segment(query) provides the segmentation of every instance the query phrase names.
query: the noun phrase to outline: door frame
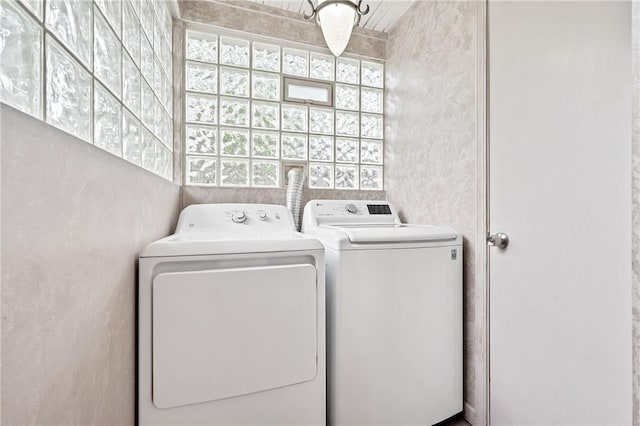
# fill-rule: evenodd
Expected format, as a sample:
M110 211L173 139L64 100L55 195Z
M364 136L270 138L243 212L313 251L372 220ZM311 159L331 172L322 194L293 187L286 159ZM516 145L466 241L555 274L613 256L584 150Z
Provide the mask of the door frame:
M477 151L476 155L478 192L477 197L477 227L476 246L474 320L475 328L475 341L476 349L473 354L473 360L476 375L474 408L465 404L465 417L475 426L490 426L489 363L489 252L486 240L489 229L489 94L489 58L488 33L489 27L488 4L489 0L477 0L477 97L476 103L477 117Z

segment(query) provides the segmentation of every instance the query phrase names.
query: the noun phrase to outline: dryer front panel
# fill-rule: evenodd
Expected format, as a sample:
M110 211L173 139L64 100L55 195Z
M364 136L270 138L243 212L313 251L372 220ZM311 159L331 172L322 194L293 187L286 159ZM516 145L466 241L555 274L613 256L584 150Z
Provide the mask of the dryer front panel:
M317 372L317 314L316 269L311 264L161 273L153 279L152 294L152 322L153 404L159 408L168 408L222 399L276 388L312 380Z

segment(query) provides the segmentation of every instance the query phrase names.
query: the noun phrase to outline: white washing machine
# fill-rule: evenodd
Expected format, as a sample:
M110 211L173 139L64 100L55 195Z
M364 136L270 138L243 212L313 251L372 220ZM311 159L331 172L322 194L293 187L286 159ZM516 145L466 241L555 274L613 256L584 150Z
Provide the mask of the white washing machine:
M334 425L432 425L463 411L463 342L462 239L456 232L446 227L401 224L396 211L387 202L314 200L305 205L302 231L324 243L327 280L327 331L328 423Z
M175 234L151 244L141 253L139 266L138 375L138 424L146 425L324 425L326 416L324 259L322 243L296 232L291 214L284 206L248 204L191 205L181 212Z

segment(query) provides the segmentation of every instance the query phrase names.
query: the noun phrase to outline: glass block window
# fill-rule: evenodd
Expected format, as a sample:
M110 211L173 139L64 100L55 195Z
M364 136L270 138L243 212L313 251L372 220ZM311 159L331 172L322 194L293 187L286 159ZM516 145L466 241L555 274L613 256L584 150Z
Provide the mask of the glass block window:
M0 7L0 101L31 115L169 180L173 180L172 71L172 18L165 2L144 0L2 0ZM217 93L217 88L210 86L212 79L210 67L202 66L189 69L194 92L205 94ZM194 142L206 153L206 135L193 129ZM207 119L205 102L200 104L202 116Z
M271 41L251 40L238 36L228 36L190 27L186 32L185 61L185 181L187 185L273 188L283 186L283 163L304 165L308 172L307 182L310 188L383 190L384 119L383 115L384 63L353 58L337 58L331 55L298 47L280 46ZM326 104L314 104L284 96L290 81L297 81L331 89L331 101Z

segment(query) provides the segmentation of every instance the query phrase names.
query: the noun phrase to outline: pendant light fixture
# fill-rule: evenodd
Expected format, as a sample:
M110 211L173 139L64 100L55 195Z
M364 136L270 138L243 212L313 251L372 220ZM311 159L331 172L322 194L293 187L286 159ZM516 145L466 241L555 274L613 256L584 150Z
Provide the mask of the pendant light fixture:
M353 28L359 24L361 17L369 12L368 4L364 10L361 8L362 4L362 0L341 0L318 0L317 6L310 0L305 0L312 6L312 13L309 15L303 13L304 19L310 19L315 17L315 22L321 29L328 47L335 56L340 56L345 49L350 39Z

